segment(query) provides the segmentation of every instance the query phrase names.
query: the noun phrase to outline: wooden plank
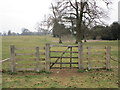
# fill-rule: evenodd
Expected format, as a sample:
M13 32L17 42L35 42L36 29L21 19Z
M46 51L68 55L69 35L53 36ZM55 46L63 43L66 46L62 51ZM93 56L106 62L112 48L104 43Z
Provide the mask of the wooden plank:
M49 51L52 52L59 53L63 53L65 51ZM71 51L73 52L67 51L65 52L68 53L79 53L76 51Z
M21 56L25 55L26 56L31 56L36 54L34 53L15 53L16 56ZM38 53L41 55L45 55L46 54L42 52Z
M17 72L18 71L35 71L35 68L18 68Z
M10 47L10 52L11 56L10 61L11 59L11 72L16 72L16 68L15 59L15 47L16 46L12 45Z
M5 62L11 59L9 58L7 58L3 60L0 60L0 64L1 63Z
M15 58L17 62L18 61L27 61L36 60L36 58Z
M104 67L93 67L90 69L96 69L94 70L99 69L107 69ZM53 67L50 69L59 69L59 67ZM70 69L69 67L62 67L62 69ZM72 67L71 69L78 69L80 67ZM84 68L82 69L86 69L88 68Z
M83 44L79 42L78 45L78 65L79 69L81 69L82 71L83 67Z
M106 69L110 69L111 68L110 63L110 61L111 57L110 59L111 55L110 57L111 53L111 48L112 47L108 46L106 48Z
M34 56L36 54L34 53L15 53L15 56L24 56L22 55L27 56Z
M51 69L59 69L59 67L51 67ZM70 69L69 67L62 67L62 69ZM71 69L78 69L78 67L72 67Z
M93 52L90 54L99 55L105 55L105 53L103 52Z
M50 71L50 45L51 44L47 43L45 49L45 56L46 54L45 61L46 59L45 71L48 72Z
M106 47L91 47L91 49L106 49Z
M23 47L25 48L15 48L15 50L35 50L35 48L29 48ZM45 47L39 47L39 49L45 49Z
M62 62L58 62L54 64L78 64L78 62L64 62L60 63ZM55 62L50 62L52 64Z
M40 56L39 47L36 47L36 72L40 72L40 65L41 65L39 61L40 61Z
M71 65L72 61L72 47L70 47L70 68L72 67L72 63Z
M35 48L14 48L17 50L35 50Z
M37 59L35 58L15 58L17 62L18 61L29 61L33 60L33 61ZM38 60L45 61L45 58L41 58Z
M88 51L88 69L91 69L92 68L91 57L91 47L87 47Z
M58 56L56 56L58 57L54 56L49 58L62 58ZM77 57L61 57L64 58L79 58Z

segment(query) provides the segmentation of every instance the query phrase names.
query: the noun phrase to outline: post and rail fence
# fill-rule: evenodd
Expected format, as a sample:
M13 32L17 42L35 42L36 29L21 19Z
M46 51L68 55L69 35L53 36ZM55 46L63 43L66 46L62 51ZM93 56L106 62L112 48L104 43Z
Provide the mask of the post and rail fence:
M87 47L83 47L83 45L84 44L80 43L79 44L75 46L76 45L51 45L48 43L47 43L44 48L42 48L45 52L46 53L41 53L40 50L41 48L40 47L32 48L17 48L13 45L10 46L10 50L11 58L10 56L11 68L11 72L17 72L18 70L17 71L17 66L16 62L17 60L16 56L32 55L35 56L36 64L35 63L35 68L32 70L36 70L34 71L39 72L43 70L47 72L51 71L49 70L55 67L54 66L55 64L59 64L60 65L59 69L62 69L63 68L62 65L67 64L71 65L70 66L69 69L73 68L73 64L76 64L78 69L82 70L85 69L84 62L84 49L86 48L87 59L86 57L86 59L88 63L88 67L86 68L90 69L94 69L94 67L92 67L92 58L91 60L92 56L90 55L93 55L92 50L95 47ZM100 47L105 50L105 53L100 53L100 52L94 54L96 54L100 55L104 54L105 58L105 68L107 69L111 69L111 63L110 65L111 55L111 47L109 46L105 46L107 47ZM16 50L26 50L29 49L34 49L37 51L34 53L16 53ZM62 51L55 50L51 50L52 47L58 47L62 48L63 47L67 48L66 50ZM62 55L58 56L51 56L51 52L52 54L53 52L55 53L59 53ZM61 61L64 59L70 59L69 61L65 62ZM52 59L55 58L57 59L53 62L51 62L51 58ZM65 53L69 53L69 56L64 56L64 54L67 54ZM77 59L77 62L73 62L73 59ZM42 64L44 64L44 69L41 68ZM40 56L42 55L46 56L43 58ZM77 54L77 57L76 57L72 55ZM73 50L75 47L77 51ZM98 47L96 48L94 49L96 49L100 48ZM44 62L44 63L42 62L43 60ZM24 60L23 58L22 60ZM102 68L101 66L100 68ZM99 70L99 67L98 68Z

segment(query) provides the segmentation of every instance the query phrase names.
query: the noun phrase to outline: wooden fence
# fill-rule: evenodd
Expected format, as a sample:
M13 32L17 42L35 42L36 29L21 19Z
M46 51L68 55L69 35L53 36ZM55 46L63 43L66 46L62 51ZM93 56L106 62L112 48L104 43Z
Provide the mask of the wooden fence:
M80 43L77 45L76 46L72 45L51 45L48 43L42 48L38 47L34 48L17 48L13 45L10 46L11 58L10 57L11 63L11 71L14 72L19 71L17 67L16 69L16 61L20 59L17 59L16 56L30 55L35 56L35 60L36 64L35 63L35 68L31 69L34 70L37 72L39 72L43 70L47 72L48 72L53 68L57 68L55 67L54 66L55 64L59 64L60 66L61 67L57 67L61 69L63 68L62 65L64 64L68 64L71 66L68 68L75 68L71 65L75 64L79 67L76 67L81 70L86 69L84 68L92 69L96 68L97 69L102 68L109 69L111 68L110 63L111 48L110 46L102 47L101 46L100 49L104 49L105 52L103 53L99 52L95 53L92 52L92 49L97 49L95 50L99 49L99 47L84 47L82 43ZM90 57L94 54L96 54L105 56L105 60L104 58L105 63L105 67L92 67L92 57ZM26 49L32 50L30 49L34 49L37 51L34 53L16 53L17 50L28 50ZM59 51L55 49L56 50L52 50L50 49L54 47L58 47L62 48L64 47L65 49L65 47L67 48L63 51ZM51 56L51 53L54 53L52 52L56 53L60 53L60 56ZM86 59L88 63L88 67L84 67L84 62ZM71 59L69 61L65 62L62 61L62 59L69 59L67 58ZM42 49L46 52L42 53L40 52L41 48ZM64 56L65 53L69 53L69 56ZM50 61L54 58L55 58L57 59L53 62ZM73 59L77 59L77 62L73 62ZM84 58L85 53L87 54L87 58ZM73 54L77 54L77 57L73 56ZM44 68L42 70L42 67L40 67L44 64ZM40 56L42 55L46 56L43 58ZM76 48L76 51L72 49ZM86 49L86 52L83 51ZM43 62L41 61L44 61L44 63ZM24 60L23 58L22 60ZM30 70L29 68L28 70Z

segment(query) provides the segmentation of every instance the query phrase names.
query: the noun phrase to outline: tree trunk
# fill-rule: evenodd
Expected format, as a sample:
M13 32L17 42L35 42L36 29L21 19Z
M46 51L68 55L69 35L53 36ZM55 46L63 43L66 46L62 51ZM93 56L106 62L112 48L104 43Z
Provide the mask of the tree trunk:
M77 21L77 25L76 30L77 28L76 32L77 30L76 37L76 45L79 41L80 42L82 43L83 33L81 26L82 22L82 19L78 19Z
M59 43L62 43L61 36L59 36Z
M79 11L77 7L76 12L77 17L76 20L77 18L76 23L77 23L76 28L77 29L76 32L77 30L76 35L76 43L81 42L82 44L83 34L82 25L81 27L82 23L83 13L84 7L84 3L81 2L81 5L80 16L78 12L79 12ZM78 5L76 6L78 7Z

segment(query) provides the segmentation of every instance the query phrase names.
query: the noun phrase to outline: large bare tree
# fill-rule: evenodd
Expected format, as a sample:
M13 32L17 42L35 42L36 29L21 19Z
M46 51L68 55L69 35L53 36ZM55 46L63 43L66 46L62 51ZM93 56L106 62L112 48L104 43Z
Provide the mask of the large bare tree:
M81 26L86 26L88 27L97 25L102 24L104 24L102 19L106 17L107 17L107 15L104 9L104 8L101 7L99 3L101 3L105 6L108 7L111 2L109 1L111 0L60 0L56 3L59 3L61 11L62 9L63 11L61 12L65 11L64 15L65 17L70 15L74 15L75 20L76 32L76 43L81 42L82 42L82 40L84 37L84 28ZM71 21L73 24L72 20Z

